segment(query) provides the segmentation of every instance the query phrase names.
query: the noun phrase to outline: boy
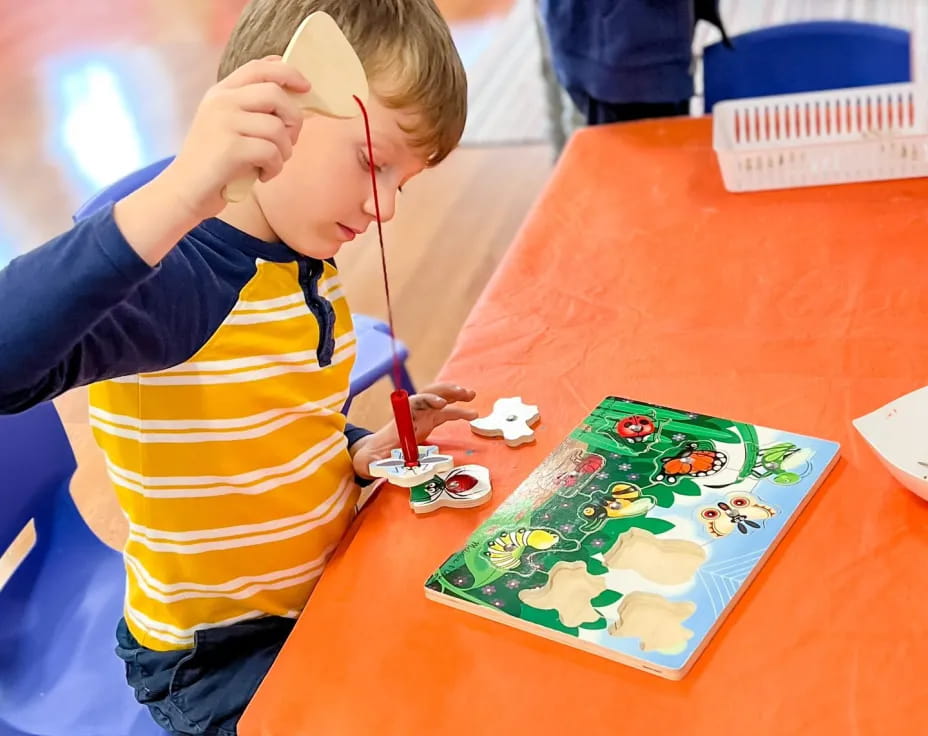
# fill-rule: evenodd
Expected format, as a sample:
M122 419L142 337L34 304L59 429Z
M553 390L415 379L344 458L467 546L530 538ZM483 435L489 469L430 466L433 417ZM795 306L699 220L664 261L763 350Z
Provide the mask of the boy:
M359 492L355 477L368 478L367 466L399 445L392 423L374 434L347 424L340 410L347 396L354 346L351 319L331 257L375 220L363 119L303 118L285 91L303 92L312 84L273 55L281 52L304 17L317 9L329 12L347 35L367 70L372 94L369 106L382 219L393 217L397 190L426 167L437 165L458 143L467 107L465 75L447 28L430 0L253 0L243 13L221 60L220 81L205 95L176 160L155 181L0 271L0 410L15 413L77 385L92 384L90 420L130 526L125 550L127 595L116 646L136 695L162 727L176 734L234 734L240 715L275 657L353 515ZM456 404L474 399L473 391L440 384L411 400L419 441L443 421L476 418L476 412ZM260 180L246 200L225 207L223 186L256 167Z

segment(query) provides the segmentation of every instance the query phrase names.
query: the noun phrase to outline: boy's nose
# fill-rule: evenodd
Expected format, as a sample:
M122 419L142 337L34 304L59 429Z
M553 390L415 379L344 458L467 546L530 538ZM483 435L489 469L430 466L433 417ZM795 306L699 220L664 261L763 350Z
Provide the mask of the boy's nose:
M378 183L378 202L380 211L381 221L386 222L391 221L395 214L396 202L396 190L390 186ZM376 222L376 210L373 192L371 191L365 201L364 208L365 213L372 217Z

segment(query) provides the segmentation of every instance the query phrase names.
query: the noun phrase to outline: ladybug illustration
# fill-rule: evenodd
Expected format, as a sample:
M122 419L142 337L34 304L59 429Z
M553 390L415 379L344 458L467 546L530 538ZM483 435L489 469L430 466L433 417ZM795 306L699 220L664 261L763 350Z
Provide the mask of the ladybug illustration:
M616 431L619 437L631 444L640 443L645 441L656 432L657 427L652 419L646 416L640 415L634 415L623 419L618 422L616 426Z
M605 466L605 459L599 455L590 453L581 458L577 466L577 470L581 473L590 474L599 472Z
M469 491L478 484L478 479L465 473L461 473L455 475L451 474L447 477L445 485L446 489L452 497L457 497L462 495Z
M573 461L575 468L558 476L557 481L560 486L567 488L575 486L583 476L589 476L599 472L605 467L605 458L597 454L593 453L582 455L578 452Z

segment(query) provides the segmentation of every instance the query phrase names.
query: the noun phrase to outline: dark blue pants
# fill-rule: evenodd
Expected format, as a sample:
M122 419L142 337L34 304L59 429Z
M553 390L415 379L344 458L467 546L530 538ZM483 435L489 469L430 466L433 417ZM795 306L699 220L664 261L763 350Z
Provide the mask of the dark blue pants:
M689 115L689 99L656 103L613 103L596 99L578 89L567 89L568 93L584 117L588 126L638 120L682 116Z
M265 617L224 627L197 631L193 649L173 651L157 651L142 647L129 631L123 618L118 624L116 653L126 664L127 681L134 689L137 700L148 707L154 719L160 726L176 736L235 736L238 721L273 662L293 627L295 620L277 617Z

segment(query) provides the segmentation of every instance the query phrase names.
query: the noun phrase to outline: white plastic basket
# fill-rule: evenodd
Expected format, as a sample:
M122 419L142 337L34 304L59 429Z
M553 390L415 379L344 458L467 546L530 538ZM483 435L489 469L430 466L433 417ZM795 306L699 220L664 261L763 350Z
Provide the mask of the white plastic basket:
M928 176L928 131L924 109L926 101L925 90L912 83L904 83L725 101L713 107L713 141L726 189L737 192Z

